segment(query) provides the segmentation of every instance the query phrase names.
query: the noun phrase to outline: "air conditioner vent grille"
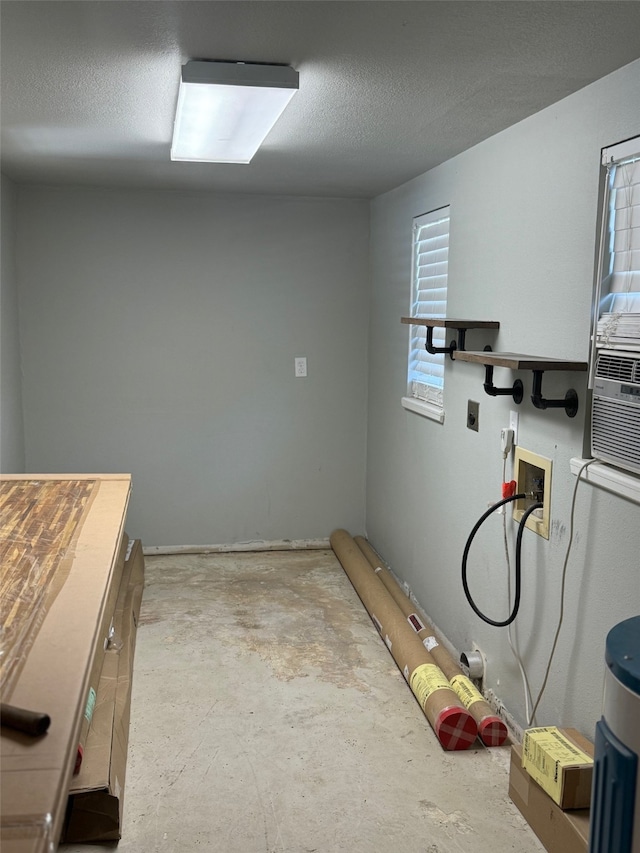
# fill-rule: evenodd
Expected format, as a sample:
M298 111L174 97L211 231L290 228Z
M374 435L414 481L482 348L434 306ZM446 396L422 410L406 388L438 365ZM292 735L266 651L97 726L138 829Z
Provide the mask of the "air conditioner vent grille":
M608 352L601 352L598 356L596 366L596 370L595 374L597 378L609 379L614 381L640 383L640 358Z
M595 456L630 470L640 473L640 406L632 405L613 399L594 396L592 414L592 450Z

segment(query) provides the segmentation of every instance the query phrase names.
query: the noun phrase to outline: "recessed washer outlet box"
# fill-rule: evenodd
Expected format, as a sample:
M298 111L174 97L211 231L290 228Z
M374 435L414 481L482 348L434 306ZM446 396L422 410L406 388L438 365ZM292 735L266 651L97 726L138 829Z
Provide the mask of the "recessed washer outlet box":
M536 511L528 516L526 527L543 537L549 540L551 482L552 460L541 456L517 446L514 459L514 477L517 484L516 493L526 493L526 497L515 502L513 514L513 519L519 522L527 509L535 503L541 502L543 506L541 511Z

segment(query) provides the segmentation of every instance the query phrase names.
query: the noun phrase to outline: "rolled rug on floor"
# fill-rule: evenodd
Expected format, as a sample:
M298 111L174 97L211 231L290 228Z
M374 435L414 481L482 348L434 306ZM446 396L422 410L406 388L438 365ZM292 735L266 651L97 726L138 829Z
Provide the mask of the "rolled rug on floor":
M446 678L382 583L372 570L368 561L354 540L346 530L339 529L333 532L330 539L332 548L398 666L403 674L442 746L447 750L463 750L469 748L477 738L477 725L471 714L462 704Z
M366 539L357 535L354 540L375 573L384 585L414 631L450 683L462 703L476 721L480 738L486 746L498 746L503 744L508 736L507 726L501 718L496 715L493 709L470 679L466 676L448 651L441 645L432 629L424 624L414 605L398 584L379 556Z

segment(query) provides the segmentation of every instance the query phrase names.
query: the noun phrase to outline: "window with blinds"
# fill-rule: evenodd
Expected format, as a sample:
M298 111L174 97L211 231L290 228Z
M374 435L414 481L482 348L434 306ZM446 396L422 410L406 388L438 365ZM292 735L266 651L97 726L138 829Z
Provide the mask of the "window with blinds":
M412 317L441 318L446 317L450 210L447 206L415 218L413 228L412 296L410 313ZM438 409L443 410L444 366L444 355L427 353L425 326L411 326L408 366L408 396ZM433 328L433 344L442 347L445 343L445 329Z
M597 287L595 342L596 347L621 348L640 350L640 136L626 142L604 149L602 162L607 171L600 257L600 279Z

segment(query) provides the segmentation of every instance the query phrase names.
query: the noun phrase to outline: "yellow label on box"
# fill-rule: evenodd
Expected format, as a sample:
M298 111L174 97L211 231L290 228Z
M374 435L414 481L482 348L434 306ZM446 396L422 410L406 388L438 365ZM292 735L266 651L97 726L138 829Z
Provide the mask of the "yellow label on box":
M593 764L593 759L585 753L571 741L556 727L540 727L525 731L522 746L522 766L529 774L552 798L557 804L561 801L564 768Z
M451 680L451 685L465 709L469 710L470 706L479 701L483 701L483 696L470 679L462 674L454 676Z
M423 709L427 700L431 694L440 689L445 688L451 689L451 685L437 665L433 664L422 664L415 669L412 674L410 680L410 687Z

